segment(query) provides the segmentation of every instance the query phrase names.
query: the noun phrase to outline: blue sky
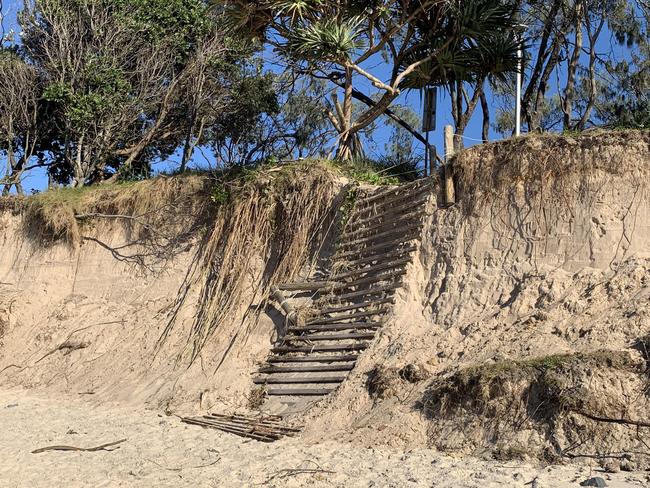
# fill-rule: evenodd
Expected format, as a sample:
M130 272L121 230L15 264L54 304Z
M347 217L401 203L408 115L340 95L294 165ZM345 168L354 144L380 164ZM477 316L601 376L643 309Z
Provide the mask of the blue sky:
M453 124L450 108L450 102L449 95L443 90L438 89L438 98L437 129L429 133L430 143L435 145L439 154L443 154L443 129L445 125ZM391 130L380 117L371 144L365 146L369 157L378 157L384 146L388 141ZM22 0L1 0L5 16L1 21L5 31L13 30L18 31L16 16L22 5ZM480 106L478 106L465 132L464 139L465 146L468 147L481 142L482 115ZM598 47L601 53L618 58L622 58L628 56L624 48L617 46L609 32L604 32ZM44 171L34 171L24 178L24 187L28 192L32 189L43 190L47 185L47 179ZM399 104L410 106L419 116L421 113L421 97L420 92L404 92L398 100ZM156 165L156 170L168 170L176 167L179 157L175 156ZM212 161L206 161L201 152L197 151L191 166L202 167L209 166ZM370 61L370 66L375 65L374 74L387 75L387 70L381 69L381 59ZM488 91L488 100L493 122L497 111L497 103ZM358 87L370 95L372 91L369 84L361 81ZM264 55L268 58L270 70L275 70L271 52L267 51ZM415 141L414 148L418 154L422 154L424 149L420 142ZM502 137L490 129L490 140L497 140ZM556 86L551 86L551 92L556 91Z

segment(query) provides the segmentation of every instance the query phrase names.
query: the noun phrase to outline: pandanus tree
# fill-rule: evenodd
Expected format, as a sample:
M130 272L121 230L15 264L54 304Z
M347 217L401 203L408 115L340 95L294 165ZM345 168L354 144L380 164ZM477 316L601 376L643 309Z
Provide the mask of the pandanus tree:
M389 108L405 89L436 85L448 85L452 79L472 79L485 71L513 70L516 63L514 34L504 35L516 25L513 3L501 0L268 0L264 1L232 0L216 0L234 28L273 48L288 69L330 81L333 85L330 100L324 100L325 113L338 134L337 156L345 160L361 153L359 134L379 117L386 114L397 117ZM363 110L353 106L353 98L365 103Z
M419 89L429 86L439 86L445 88L450 95L452 116L455 124L456 144L462 146L462 136L479 102L485 99L485 82L489 77L492 81L509 82L509 75L518 70L518 49L522 48L524 32L517 21L517 9L514 3L501 0L475 0L467 2L460 1L451 3L445 17L437 30L430 30L430 19L418 19L417 24L421 41L402 63L407 66L417 59L422 59L432 52L438 53L435 58L420 65L402 82L404 87ZM484 123L483 137L487 136Z

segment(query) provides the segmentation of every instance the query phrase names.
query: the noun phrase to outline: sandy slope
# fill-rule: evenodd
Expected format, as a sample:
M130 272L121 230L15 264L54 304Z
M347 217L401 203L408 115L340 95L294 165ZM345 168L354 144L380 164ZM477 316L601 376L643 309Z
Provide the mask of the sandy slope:
M248 486L433 487L466 487L523 486L538 476L539 487L577 487L579 482L591 475L605 477L609 487L648 486L650 479L647 473L624 473L606 474L586 466L536 467L528 464L487 462L476 459L451 457L429 450L420 449L407 451L378 449L329 441L321 444L308 445L299 438L268 444L243 439L232 435L182 424L176 417L167 417L152 411L107 405L93 407L85 399L69 398L51 399L16 390L0 392L0 484L1 488L28 487L98 487L102 486L173 487L189 486L230 487ZM53 445L94 446L124 438L129 439L113 452L68 452L52 451L31 455L33 449ZM302 468L319 468L333 473L289 474L285 469Z

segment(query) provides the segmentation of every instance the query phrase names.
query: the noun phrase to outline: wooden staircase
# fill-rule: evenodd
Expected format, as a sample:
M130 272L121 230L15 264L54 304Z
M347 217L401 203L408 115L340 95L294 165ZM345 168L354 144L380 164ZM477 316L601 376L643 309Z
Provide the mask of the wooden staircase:
M326 281L284 284L279 286L280 290L320 290L320 296L314 303L317 314L304 324L289 326L284 337L279 338L273 347L265 365L261 367L253 381L259 385L269 385L266 395L285 397L320 397L334 391L354 367L359 356L369 345L392 311L395 293L402 285L402 278L418 246L426 213L426 207L433 191L433 180L425 179L385 190L357 199L344 230L339 239L337 250L333 257L330 275Z

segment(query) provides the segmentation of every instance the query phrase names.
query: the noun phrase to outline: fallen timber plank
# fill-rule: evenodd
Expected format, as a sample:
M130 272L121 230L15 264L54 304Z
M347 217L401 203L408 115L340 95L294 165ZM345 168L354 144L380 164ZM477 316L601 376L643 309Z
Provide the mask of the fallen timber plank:
M276 353L302 352L309 353L315 352L344 351L349 351L364 350L369 347L369 343L352 343L350 344L318 345L306 346L278 346L272 348L271 352Z
M350 240L362 237L370 236L395 227L399 225L424 219L425 215L422 208L417 208L408 213L400 215L396 215L392 218L388 218L386 217L379 219L380 221L369 226L363 226L363 224L356 222L352 222L356 230L349 232L344 232L341 237L341 242L346 242Z
M279 429L257 425L248 425L233 423L229 421L206 417L199 419L195 419L203 422L214 428L227 432L246 437L251 437L258 436L263 438L258 440L266 439L271 441L274 440L278 440L285 436L290 437L297 435L297 433L292 431L287 431Z
M276 396L323 396L328 394L335 390L335 388L329 389L311 389L305 388L303 389L270 389L267 391L267 395Z
M398 236L388 241L367 246L360 250L352 249L348 251L339 252L333 256L333 262L351 256L356 256L363 257L368 256L370 251L378 251L382 249L393 249L398 246L411 244L412 241L416 240L415 236L412 237Z
M354 266L364 265L376 261L390 259L412 253L417 250L417 246L414 244L409 244L403 248L389 253L382 253L376 254L350 261L342 261L335 264L335 268L339 270L343 269L348 270L355 269Z
M308 334L297 336L299 335L288 335L284 336L283 340L288 341L325 341L332 340L330 341L347 340L361 340L372 339L376 336L374 332L370 332L366 333L359 333L337 334Z
M239 414L223 414L211 412L206 414L205 416L219 418L229 420L245 422L266 423L283 426L282 421L283 421L282 416L274 415L247 416Z
M339 331L348 330L371 329L376 329L381 327L385 322L351 322L349 323L342 323L332 324L316 325L300 327L291 327L287 329L287 332L294 333L300 333L314 331Z
M348 222L346 229L351 226L358 227L362 227L379 220L390 219L397 219L406 212L424 213L425 205L429 198L429 194L396 206L392 206L387 209L377 213L371 214L363 218L351 218Z
M301 432L303 426L293 427L282 424L282 417L277 416L250 417L237 414L228 414L208 413L207 416L229 420L236 422L248 423L252 422L264 425L274 426L280 429L295 432Z
M349 371L354 368L354 363L350 364L341 364L319 365L303 365L281 366L269 366L260 368L258 372L266 374L283 373L319 372L336 372Z
M371 301L362 302L354 304L336 307L323 308L320 312L322 314L328 314L341 312L364 308L376 307L376 306L384 304L393 304L395 299L393 297Z
M404 257L402 258L388 262L384 261L383 263L364 268L360 268L352 271L347 271L344 273L332 275L331 279L333 281L337 281L343 279L352 277L361 274L366 274L391 269L403 265L407 264L411 262L411 257Z
M349 355L321 355L299 356L273 356L267 359L267 362L271 364L288 363L297 363L316 362L321 363L344 362L356 361L359 356L357 355L351 354Z
M376 315L381 315L387 311L385 307L383 307L375 310L359 312L345 315L341 315L332 317L322 317L311 320L305 323L306 326L312 325L316 325L333 323L338 322L342 320L348 320L366 317L370 317Z
M334 376L332 377L320 376L314 377L301 377L281 378L275 377L253 378L253 384L313 384L336 383L342 383L346 378L345 376Z
M399 185L391 188L360 199L359 200L363 205L367 205L388 196L405 193L413 193L433 187L435 182L433 179L421 179L413 182Z
M272 442L281 438L281 435L271 435L247 431L246 429L240 429L232 428L214 423L210 421L193 418L181 418L182 422L201 426L213 428L245 437L249 437L258 440L266 442Z
M348 249L352 247L364 245L374 242L379 239L383 239L394 236L404 236L411 232L421 229L423 224L421 220L420 221L401 226L379 234L373 235L352 241L348 242L341 242L339 245L339 249Z
M210 415L206 415L200 419L213 424L213 425L224 426L234 429L243 430L247 432L254 432L260 434L277 434L285 436L293 436L301 430L286 428L277 424L265 424L258 422L243 421L236 419L228 419L220 417L214 417Z

